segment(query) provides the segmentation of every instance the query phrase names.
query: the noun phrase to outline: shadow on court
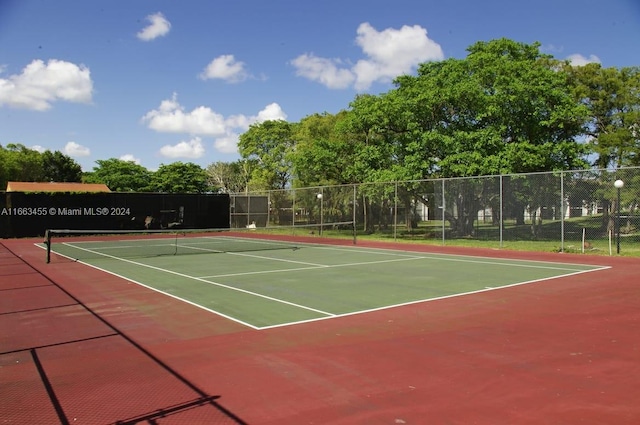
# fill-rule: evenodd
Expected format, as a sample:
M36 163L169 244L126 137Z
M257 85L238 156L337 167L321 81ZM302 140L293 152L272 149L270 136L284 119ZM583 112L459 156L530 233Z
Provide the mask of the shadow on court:
M206 393L113 325L104 316L93 311L53 281L40 273L0 242L0 330L0 403L3 419L6 423L79 424L152 424L175 423L204 424L245 424L242 419L224 407L219 401L220 396Z

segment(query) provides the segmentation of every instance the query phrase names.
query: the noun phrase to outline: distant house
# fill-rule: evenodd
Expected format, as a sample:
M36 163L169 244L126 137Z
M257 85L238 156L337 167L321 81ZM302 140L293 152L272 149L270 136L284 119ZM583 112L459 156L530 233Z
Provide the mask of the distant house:
M111 192L107 185L103 184L70 183L46 182L8 182L7 185L6 192L19 192L36 193L59 192L93 193Z

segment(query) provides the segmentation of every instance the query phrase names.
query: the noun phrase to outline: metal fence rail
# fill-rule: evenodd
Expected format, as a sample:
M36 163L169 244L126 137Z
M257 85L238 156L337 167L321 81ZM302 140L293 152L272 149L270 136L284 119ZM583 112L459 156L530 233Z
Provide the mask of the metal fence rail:
M289 226L354 221L359 235L372 234L395 239L420 239L445 244L463 240L480 240L498 248L515 241L554 242L558 251L620 253L621 248L632 246L640 241L640 166L613 170L595 169L587 170L409 181L301 188L232 195L232 205L242 206L231 211L232 227L257 226ZM615 181L624 182L620 188L615 185Z

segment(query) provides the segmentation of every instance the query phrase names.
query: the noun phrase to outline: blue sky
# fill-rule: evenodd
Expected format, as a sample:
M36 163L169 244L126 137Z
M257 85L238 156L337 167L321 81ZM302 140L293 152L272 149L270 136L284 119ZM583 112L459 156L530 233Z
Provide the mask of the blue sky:
M415 72L418 63L466 56L466 48L475 43L503 37L526 43L540 42L542 51L578 64L597 61L605 67L640 66L640 0L449 0L320 0L223 1L189 0L0 0L0 144L19 143L38 150L58 150L74 158L88 172L102 159L118 158L135 161L151 170L174 161L194 162L204 167L218 161L237 161L237 137L251 125L268 119L284 119L294 122L314 113L335 113L346 108L358 93L378 94L389 90L394 76Z

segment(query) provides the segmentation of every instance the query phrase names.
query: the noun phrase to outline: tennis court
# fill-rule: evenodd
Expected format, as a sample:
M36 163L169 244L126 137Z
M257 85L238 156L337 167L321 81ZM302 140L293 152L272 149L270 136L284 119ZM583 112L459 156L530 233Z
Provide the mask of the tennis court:
M431 423L602 423L633 424L639 422L637 342L639 297L636 284L640 266L637 259L549 253L527 253L367 241L321 237L306 231L306 235L270 237L247 232L191 235L84 235L53 238L50 265L46 262L41 240L3 240L0 244L0 340L0 408L6 421L20 423L117 423L261 424L306 423L348 424Z
M259 235L229 234L220 232L212 235L195 235L136 237L108 237L101 240L61 239L51 245L52 261L79 261L255 329L263 329L328 319L449 297L475 293L601 270L608 267L590 265L504 259L366 248L355 245L333 245L296 242L263 238Z

